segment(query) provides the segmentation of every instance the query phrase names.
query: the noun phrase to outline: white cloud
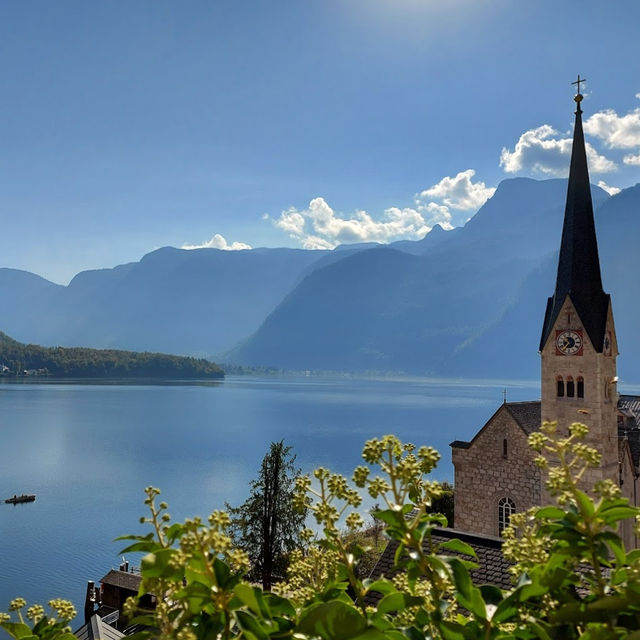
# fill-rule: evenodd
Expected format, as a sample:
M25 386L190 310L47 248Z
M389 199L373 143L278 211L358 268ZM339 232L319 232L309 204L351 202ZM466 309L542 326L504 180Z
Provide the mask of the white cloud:
M640 154L636 155L633 155L629 154L630 155L625 155L623 158L623 163L624 163L628 165L640 165Z
M307 209L299 210L292 208L282 212L279 218L273 222L276 226L301 243L305 249L331 249L342 243L371 242L385 243L401 238L410 238L417 239L423 237L431 228L421 213L411 208L402 209L394 207L386 209L381 220L375 220L365 211L356 211L350 218L340 217L321 196L311 200ZM441 211L436 211L434 216L446 223L448 219Z
M226 239L220 234L215 234L211 239L199 245L183 244L181 249L191 250L205 248L213 248L223 250L246 250L251 249L250 245L240 242L235 242L228 244Z
M602 140L609 149L625 149L640 148L640 107L623 116L619 116L614 110L609 109L596 113L587 119L584 124L585 132Z
M475 174L475 170L470 169L459 173L454 177L444 177L440 182L428 189L423 191L419 195L419 199L432 198L436 198L441 199L445 205L454 209L463 210L476 210L486 202L495 192L495 188L486 187L485 182L479 182L473 183L472 179Z
M600 180L596 185L605 191L610 195L615 195L621 191L621 189L617 187L607 185L604 181Z
M558 176L562 177L567 175L572 144L572 138L558 138L558 132L549 125L544 125L527 131L521 135L513 151L503 147L500 158L500 166L508 173L526 172L548 176ZM594 173L605 173L615 171L616 167L615 163L604 156L598 154L591 144L587 143L585 145L590 171Z
M496 190L486 186L484 182L471 182L476 170L469 169L453 177L445 177L438 183L416 195L414 207L389 207L378 220L364 210L358 210L348 217L338 213L321 197L314 198L306 209L290 208L282 212L278 218L273 220L274 225L298 241L306 249L331 249L341 244L368 242L387 243L402 239L422 239L437 223L445 229L452 229L452 215L450 209L469 210L479 208Z

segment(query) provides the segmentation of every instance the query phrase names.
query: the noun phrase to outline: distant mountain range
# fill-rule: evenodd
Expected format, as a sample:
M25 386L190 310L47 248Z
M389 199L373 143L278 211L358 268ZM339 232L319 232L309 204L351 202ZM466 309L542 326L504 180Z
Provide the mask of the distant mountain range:
M388 245L350 245L331 251L260 249L234 252L204 249L190 251L166 248L145 255L140 262L78 274L66 288L24 271L0 268L0 328L20 340L50 345L77 345L207 355L238 364L292 369L363 370L478 377L535 378L539 375L537 348L546 300L553 291L567 180L538 181L519 178L502 181L494 195L465 226L448 232L437 226L421 241L401 241ZM640 340L635 326L640 297L640 260L635 245L640 236L640 184L612 197L592 185L605 289L612 294L621 354L619 365L621 380L640 381Z

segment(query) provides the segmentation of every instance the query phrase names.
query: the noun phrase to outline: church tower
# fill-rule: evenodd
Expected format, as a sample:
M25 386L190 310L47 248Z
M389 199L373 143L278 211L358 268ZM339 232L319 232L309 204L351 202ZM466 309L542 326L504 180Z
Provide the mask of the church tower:
M589 480L605 477L618 481L618 447L616 369L617 345L610 296L603 291L582 123L581 96L578 76L578 92L574 99L577 105L567 196L555 291L548 300L540 344L542 378L541 383L541 416L543 420L557 420L560 427L566 427L573 422L583 422L590 427L589 443L602 453L602 465Z

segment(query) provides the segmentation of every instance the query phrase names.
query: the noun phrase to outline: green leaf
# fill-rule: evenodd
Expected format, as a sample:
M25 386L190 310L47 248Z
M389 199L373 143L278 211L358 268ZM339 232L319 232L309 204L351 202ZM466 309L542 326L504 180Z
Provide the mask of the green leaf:
M443 640L465 640L464 626L454 622L442 621L439 626L442 636Z
M262 590L256 587L252 587L246 583L242 583L235 586L234 593L253 613L263 618L270 618L270 611L264 599Z
M623 565L626 561L626 556L622 541L618 535L610 531L606 531L599 535L600 540L604 540L613 553L618 565Z
M542 624L532 619L528 619L527 624L528 628L539 638L542 640L552 640L551 637Z
M150 553L143 557L141 561L141 572L144 578L153 578L160 577L172 579L180 578L182 574L180 570L172 567L169 564L171 557L177 552L173 549L162 549L154 553Z
M440 545L440 549L443 549L467 555L476 558L477 555L474 549L468 544L458 539L452 539L445 542Z
M0 623L0 627L4 629L14 638L28 640L26 639L37 638L33 634L31 627L23 623L11 622L4 622Z
M567 514L564 510L558 507L550 506L546 506L548 507L543 507L536 510L535 515L535 519L544 519L559 520L563 518Z
M452 573L453 581L457 591L465 597L469 597L473 586L468 570L464 566L458 558L449 558L448 563Z
M338 601L335 601L312 606L303 613L296 631L311 636L318 636L324 640L346 640L360 636L368 629L367 621L354 607Z
M294 606L287 598L271 593L263 593L263 598L268 608L272 615L281 615L293 617L297 614Z
M132 544L126 547L120 551L121 554L135 552L147 552L145 553L153 552L161 548L157 541L153 540L147 540L145 541L139 541Z
M491 585L481 585L480 590L481 594L486 604L498 605L504 600L504 595L501 589L495 586Z
M213 562L213 568L218 586L222 588L227 588L232 577L231 571L228 565L223 561L219 558L216 557Z
M406 529L406 523L402 511L398 511L390 509L386 509L388 510L378 511L375 513L375 517L389 525L402 526L403 524Z
M595 507L593 502L591 498L586 494L580 490L576 490L576 499L581 510L585 513L587 517L592 517L595 513Z
M405 608L424 604L424 597L412 596L406 593L396 592L384 596L378 605L377 610L381 613L388 613L398 611Z
M448 562L452 572L453 581L456 588L456 597L458 602L476 616L479 620L486 620L486 606L479 589L473 586L468 570L458 558L449 558Z
M259 621L254 618L251 614L243 610L236 610L234 613L238 625L246 636L251 640L269 640L269 634L262 626Z
M382 578L375 581L365 580L363 583L368 592L372 591L380 593L385 595L391 593L397 592L398 591L394 584L390 581L386 579Z
M638 515L638 511L636 508L629 506L616 506L601 510L598 514L606 523L610 525L621 520L629 518L633 518Z

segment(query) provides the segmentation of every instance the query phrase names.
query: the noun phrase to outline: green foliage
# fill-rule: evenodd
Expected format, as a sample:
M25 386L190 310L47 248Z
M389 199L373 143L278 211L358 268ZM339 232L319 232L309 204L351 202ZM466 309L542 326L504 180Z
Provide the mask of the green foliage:
M258 478L251 482L250 496L240 507L234 508L227 503L226 507L231 517L231 534L236 545L247 552L251 565L249 579L261 582L265 590L270 590L274 578L284 577L289 562L288 557L293 550L303 545L304 513L298 513L293 508L293 494L295 478L301 473L295 466L295 456L291 452L291 447L284 446L284 441L271 443L269 452L263 457Z
M25 370L35 370L40 375L71 378L159 378L170 379L219 378L224 376L223 372L216 364L203 359L155 353L105 349L93 349L78 347L65 348L61 347L48 348L36 345L25 345L10 338L0 331L0 365L5 365L9 370L8 375L15 377L24 375Z
M160 601L155 611L140 611L135 600L128 601L126 614L149 627L148 637L182 640L228 639L267 640L380 640L569 639L640 638L640 550L626 551L617 531L622 520L635 517L637 530L640 511L621 499L613 482L603 481L590 494L584 491L585 472L597 463L597 454L583 442L586 431L582 425L572 424L568 435L558 435L554 424L544 423L542 432L531 437L531 445L541 453L538 464L549 469L549 490L556 504L514 516L503 549L515 563L513 588L505 590L490 585L473 585L469 571L474 566L472 548L457 539L438 544L433 537L434 528L445 523L444 516L428 512L443 488L426 477L437 462L437 453L426 446L417 450L392 436L367 441L363 453L366 464L356 469L351 480L322 468L315 472L315 483L308 477L298 478L295 503L313 516L324 534L304 549L295 550L287 581L268 593L246 581L250 563L246 552L234 547L227 513L213 512L206 523L197 519L172 524L164 503L156 504L158 489L146 489L151 534L131 537L126 551L143 551L141 595L152 591ZM357 569L364 550L349 542L342 527L357 530L363 523L357 509L362 502L357 489L364 489L382 504L375 515L385 526L386 535L398 544L393 578L362 579ZM66 632L6 620L0 623L14 638L62 638Z

